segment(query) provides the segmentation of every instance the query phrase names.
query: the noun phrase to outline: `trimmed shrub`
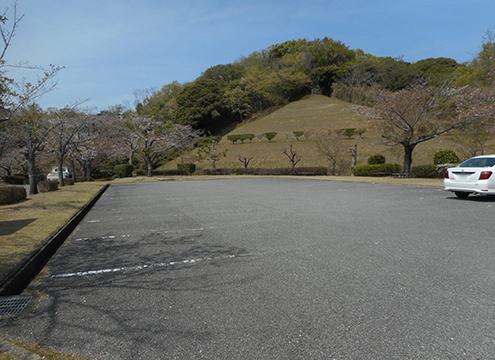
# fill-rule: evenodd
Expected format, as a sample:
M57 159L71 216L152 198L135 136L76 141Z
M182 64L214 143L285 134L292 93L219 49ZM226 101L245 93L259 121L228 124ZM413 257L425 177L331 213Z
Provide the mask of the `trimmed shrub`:
M42 181L38 183L38 188L39 192L47 192L54 191L58 190L58 182L57 180L54 180L50 181Z
M232 134L234 135L229 135L227 136L227 140L231 141L234 144L236 144L234 143L241 140L241 135L239 134Z
M299 138L304 135L304 131L293 131L294 136L295 136L297 141L299 141Z
M380 154L375 154L368 158L368 164L371 165L381 164L385 164L386 161L385 156L384 156Z
M277 133L275 132L268 132L263 134L267 139L269 142L277 136Z
M67 185L74 185L75 182L73 178L64 178L64 184Z
M17 185L22 185L28 182L28 181L27 177L23 176L15 175L13 176L5 176L3 177L3 181L8 184Z
M374 164L370 165L363 164L365 165L358 165L351 167L351 172L356 176L373 176L377 174L384 175L391 175L395 173L401 173L401 166L397 164Z
M27 196L25 188L21 187L3 187L1 188L0 189L0 205L4 205L13 204L20 202L22 200L26 199Z
M186 175L188 176L192 174L196 171L196 164L192 163L185 163L183 164L177 164L177 169L179 174L182 175Z
M174 176L181 175L181 173L176 169L172 169L168 170L153 170L153 175L156 176ZM141 170L138 170L134 172L138 175L136 176L144 176L145 174L144 170L140 171Z
M421 178L436 178L440 177L440 175L437 170L437 166L433 164L427 164L425 165L420 165L414 166L412 167L411 172L414 177Z
M256 137L255 134L243 134L241 140L250 140L248 141L252 142L252 140Z
M100 179L111 178L114 174L113 169L101 168L96 168L95 170L94 168L91 174L91 178L96 179Z
M443 150L435 153L433 158L433 162L435 165L444 164L456 164L460 162L459 158L458 157L454 151L450 150Z
M133 169L134 171L134 166L130 164L120 164L114 166L114 172L117 177L122 178L128 177L132 177Z

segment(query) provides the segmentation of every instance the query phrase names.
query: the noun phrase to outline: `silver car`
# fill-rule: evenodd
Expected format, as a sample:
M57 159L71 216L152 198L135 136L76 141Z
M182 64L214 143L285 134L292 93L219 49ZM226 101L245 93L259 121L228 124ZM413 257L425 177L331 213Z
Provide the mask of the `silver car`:
M446 191L454 192L457 197L462 198L466 198L471 194L478 194L495 195L495 155L482 155L470 159L464 162L457 167L451 168L448 169L445 175L444 182L444 187Z

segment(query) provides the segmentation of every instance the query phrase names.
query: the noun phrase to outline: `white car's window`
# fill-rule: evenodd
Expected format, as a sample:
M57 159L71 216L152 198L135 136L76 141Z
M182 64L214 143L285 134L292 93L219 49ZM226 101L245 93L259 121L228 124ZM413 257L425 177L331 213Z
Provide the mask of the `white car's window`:
M495 164L495 158L473 158L466 161L459 166L460 167L493 167Z

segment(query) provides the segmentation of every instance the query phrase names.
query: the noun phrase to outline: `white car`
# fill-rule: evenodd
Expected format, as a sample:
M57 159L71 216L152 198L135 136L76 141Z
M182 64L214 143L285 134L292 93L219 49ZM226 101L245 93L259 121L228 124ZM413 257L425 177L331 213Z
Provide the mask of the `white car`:
M58 167L53 167L51 172L47 175L47 180L59 180L58 169ZM62 169L63 173L63 179L71 177L70 175L67 167L63 167Z
M495 195L495 155L484 155L472 158L464 162L457 167L448 169L444 178L444 187L446 191L454 192L457 197L462 198L466 198L471 194L478 194Z

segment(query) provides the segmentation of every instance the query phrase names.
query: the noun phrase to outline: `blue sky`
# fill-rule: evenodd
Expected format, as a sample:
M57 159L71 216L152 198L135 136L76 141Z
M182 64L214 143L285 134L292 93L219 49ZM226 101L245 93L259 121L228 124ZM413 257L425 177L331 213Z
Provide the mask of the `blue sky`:
M203 71L215 65L232 63L239 58L288 40L304 38L310 40L327 37L343 42L351 49L360 49L377 56L403 57L405 61L412 62L433 57L449 57L461 62L470 61L480 49L485 31L495 29L495 0L322 0L183 0L18 0L19 12L25 15L5 59L11 63L28 60L29 64L43 66L53 64L66 67L58 74L58 88L39 100L44 108L52 106L59 107L89 98L85 105L104 109L111 105L128 102L133 106L135 90L157 89L176 80L182 83L195 80ZM10 4L10 0L1 0L1 8ZM18 78L20 74L11 71L11 75Z

